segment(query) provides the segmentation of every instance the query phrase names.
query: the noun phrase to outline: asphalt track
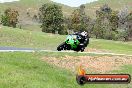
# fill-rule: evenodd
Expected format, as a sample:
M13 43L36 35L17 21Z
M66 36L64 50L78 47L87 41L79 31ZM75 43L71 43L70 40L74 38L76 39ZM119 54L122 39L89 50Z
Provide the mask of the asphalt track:
M64 51L50 50L45 50L39 49L27 48L23 48L11 47L7 47L3 46L5 47L1 46L0 47L0 52L69 52L73 53L76 51ZM108 53L92 52L77 52L79 53L92 54L106 55L110 55L121 56L132 56L132 55L122 54Z

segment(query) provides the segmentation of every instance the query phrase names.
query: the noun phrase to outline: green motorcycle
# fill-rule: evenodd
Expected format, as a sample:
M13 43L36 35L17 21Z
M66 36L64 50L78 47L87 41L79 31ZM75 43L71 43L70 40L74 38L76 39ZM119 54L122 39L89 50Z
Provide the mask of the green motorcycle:
M81 44L80 41L78 39L78 35L68 35L65 41L66 42L64 42L57 47L58 52L59 51L64 50L73 50L78 52L79 51L83 52L85 48L85 46L82 42Z

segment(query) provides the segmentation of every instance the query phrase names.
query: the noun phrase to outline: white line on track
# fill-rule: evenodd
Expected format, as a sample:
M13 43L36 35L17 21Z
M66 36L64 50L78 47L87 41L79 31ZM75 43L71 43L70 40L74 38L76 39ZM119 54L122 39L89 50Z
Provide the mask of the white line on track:
M0 50L0 52L71 52L72 53L76 51L60 51L46 50ZM95 52L78 52L78 53L91 54L105 55L109 55L118 56L128 56L132 57L132 55L122 54L109 53L105 53Z

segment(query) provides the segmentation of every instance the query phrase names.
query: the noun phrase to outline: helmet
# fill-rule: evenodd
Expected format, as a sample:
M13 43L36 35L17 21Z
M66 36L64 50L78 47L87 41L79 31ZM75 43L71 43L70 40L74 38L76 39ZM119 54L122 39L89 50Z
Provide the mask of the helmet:
M80 34L83 36L87 36L87 32L84 31Z

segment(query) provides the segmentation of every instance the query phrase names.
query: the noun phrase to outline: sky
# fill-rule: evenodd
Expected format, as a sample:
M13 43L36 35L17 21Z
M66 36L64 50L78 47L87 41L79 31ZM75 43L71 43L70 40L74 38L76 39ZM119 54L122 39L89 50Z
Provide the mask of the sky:
M73 7L77 7L81 5L82 4L84 4L89 3L95 1L99 1L97 0L50 0L52 1L63 4Z
M0 3L9 2L16 1L20 1L18 0L0 0Z
M99 1L97 0L50 0L52 1L63 4L73 7L77 7L81 5L82 4L84 4L89 3L95 1ZM0 0L0 3L9 2L16 1L20 1L18 0Z

